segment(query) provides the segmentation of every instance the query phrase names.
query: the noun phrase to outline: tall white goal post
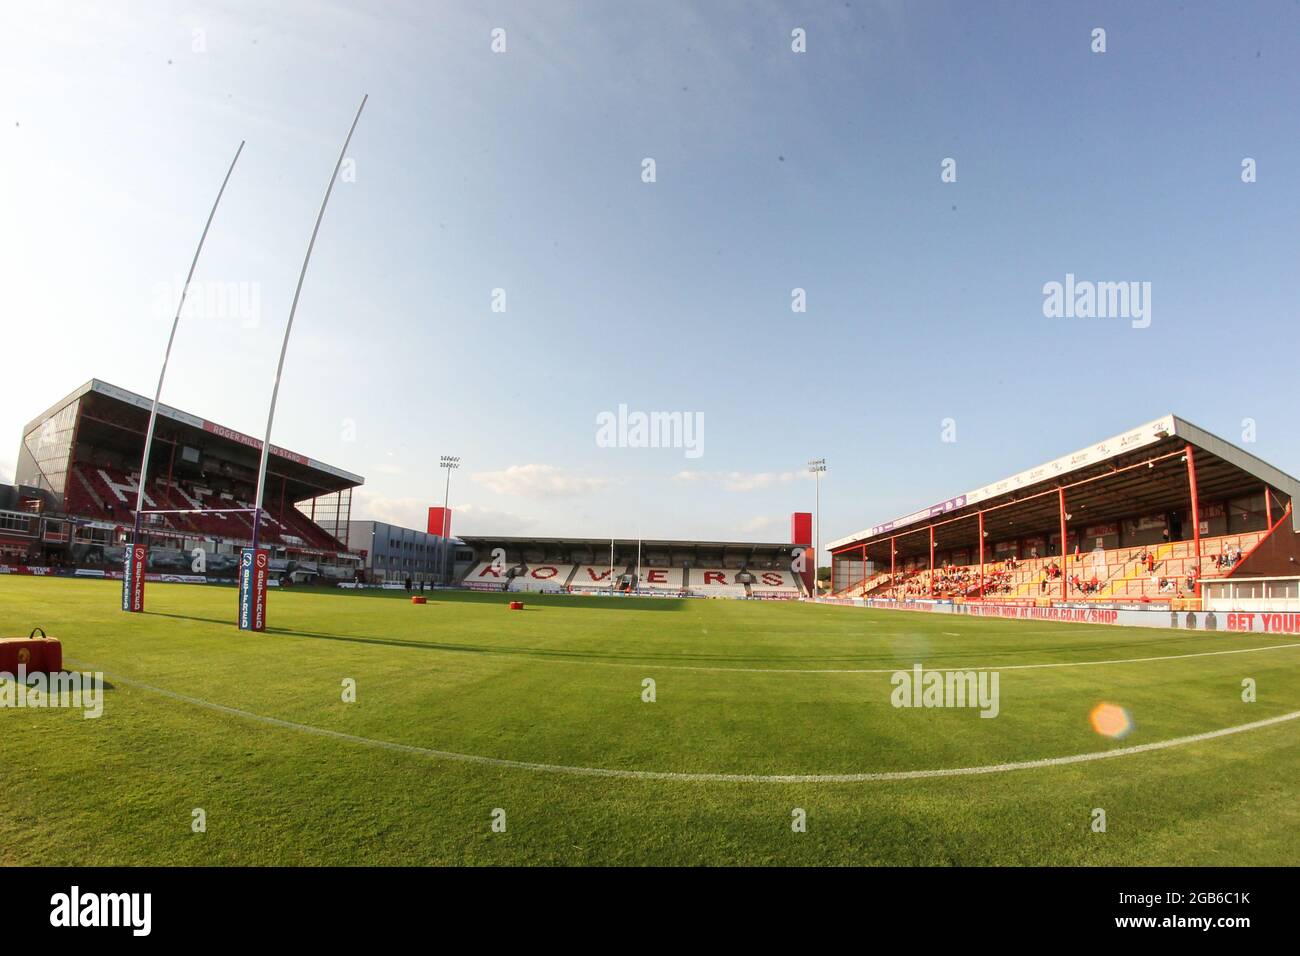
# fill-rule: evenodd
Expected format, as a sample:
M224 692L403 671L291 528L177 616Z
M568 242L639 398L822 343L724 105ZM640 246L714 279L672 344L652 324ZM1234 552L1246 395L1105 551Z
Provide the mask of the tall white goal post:
M148 421L138 482L136 506L130 544L124 551L122 610L130 612L144 612L144 590L147 567L147 546L141 534L150 455L158 414L161 393L179 322L200 255L218 207L245 143L241 141L223 179L202 231L184 283L181 289L177 308L170 331ZM160 510L149 513L167 513Z

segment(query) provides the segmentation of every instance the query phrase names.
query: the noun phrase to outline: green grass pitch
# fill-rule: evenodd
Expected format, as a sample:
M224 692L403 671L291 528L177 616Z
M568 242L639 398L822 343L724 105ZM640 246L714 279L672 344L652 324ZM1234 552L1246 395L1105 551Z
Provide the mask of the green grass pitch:
M0 577L0 636L24 636L36 624L62 639L68 668L103 671L109 684L99 720L69 709L0 709L0 864L474 864L1259 865L1300 863L1300 720L1109 759L931 778L782 782L751 778L973 768L1101 752L1220 730L1300 711L1300 648L1285 638L1002 621L792 603L527 597L524 612L509 612L503 595L450 594L413 607L402 592L272 591L268 633L245 635L234 628L235 591L227 587L150 584L145 615L124 614L114 582ZM894 708L889 671L919 662L927 669L993 669L1000 674L1000 714L985 720L974 709ZM1134 728L1122 741L1097 735L1087 716L1103 700L1127 708ZM592 775L491 760L573 768L742 776L731 780ZM1256 681L1258 701L1242 701L1244 678ZM1106 832L1091 829L1096 808L1106 811ZM206 832L192 832L194 809L205 812ZM796 807L806 812L806 833L792 829ZM356 702L342 701L346 679L356 682ZM655 701L642 701L646 678L655 681ZM504 811L505 832L492 830L497 809Z

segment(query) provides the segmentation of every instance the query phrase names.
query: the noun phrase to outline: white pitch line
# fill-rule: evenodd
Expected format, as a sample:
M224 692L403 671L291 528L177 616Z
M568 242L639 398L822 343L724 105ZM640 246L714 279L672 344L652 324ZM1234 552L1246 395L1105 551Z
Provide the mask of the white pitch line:
M654 667L659 670L704 672L708 674L889 674L909 668L911 663L902 663L895 667L716 667L692 665L688 663L662 663L646 661L589 661L576 657L563 657L564 651L552 652L553 656L535 656L491 648L471 649L422 644L417 641L395 641L384 646L408 645L412 648L432 648L450 654L491 654L498 657L530 657L540 663L556 663L589 667ZM1300 648L1300 643L1288 644L1263 644L1254 648L1237 648L1233 650L1203 650L1194 654L1168 654L1164 657L1138 657L1118 658L1111 661L1059 661L1055 663L1006 663L1002 665L953 665L949 670L1018 671L1043 669L1047 667L1089 667L1119 663L1152 663L1158 661L1182 661L1194 657L1220 657L1224 654L1251 654L1261 650L1283 650L1287 648ZM281 636L292 637L291 632Z
M277 727L386 750L432 758L494 767L579 776L658 781L726 783L857 783L911 780L988 774L1082 763L1178 747L1263 728L1300 718L1300 710L1241 725L1188 736L1112 750L1018 762L959 768L838 774L748 774L627 770L537 763L446 751L366 737L262 715L189 696L112 674L104 674L110 680L208 710Z
M546 656L490 649L476 650L453 648L436 648L448 653L481 655L485 654L510 657L525 657L543 663L589 666L669 670L718 673L797 674L821 675L826 674L890 674L910 668L914 661L887 668L836 669L736 667L687 665L642 661L597 661L557 656ZM1269 651L1300 647L1300 642L1239 649L1126 659L1116 659L1028 664L984 665L955 664L946 669L1003 671L1128 664L1153 662ZM411 648L430 647L416 642L399 642L409 644Z

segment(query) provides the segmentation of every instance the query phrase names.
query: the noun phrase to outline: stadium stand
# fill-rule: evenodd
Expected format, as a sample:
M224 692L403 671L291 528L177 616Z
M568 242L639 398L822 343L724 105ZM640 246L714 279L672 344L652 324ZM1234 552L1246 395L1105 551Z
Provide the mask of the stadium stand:
M52 519L67 520L76 530L64 540L51 536L41 558L60 567L102 568L112 564L134 522L141 459L151 400L94 379L62 399L25 427L20 446L16 478L46 498ZM159 556L201 549L228 557L252 540L252 501L261 446L259 440L176 409L160 406L144 501L142 529ZM273 446L259 536L260 544L272 550L273 568L308 564L326 577L348 578L360 564L360 556L349 549L346 539L352 489L364 481L359 476ZM212 561L214 567L229 568L230 561Z
M791 571L780 569L756 569L751 566L749 570L753 576L753 581L749 584L751 596L797 597L800 592L797 580Z
M668 567L643 567L636 589L646 591L679 593L684 590L684 569Z
M1291 509L1298 482L1252 455L1176 417L1168 416L1032 470L831 543L833 594L848 597L1042 603L1084 601L1139 602L1196 600L1205 582L1241 574L1266 573L1249 557L1271 538L1282 543L1281 556L1270 557L1276 574L1280 560L1294 564L1297 549Z
M510 583L511 573L515 568L499 566L492 561L483 561L476 564L465 574L460 583L465 587L477 590L492 590L505 591Z
M693 567L688 570L687 588L691 593L712 597L739 597L748 596L748 591L745 584L738 580L737 571L726 568L699 568Z
M1185 597L1195 589L1186 583L1194 572L1203 580L1224 576L1265 537L1266 531L1202 539L1202 559L1196 561L1190 541L1146 548L1093 551L1070 556L1063 562L1056 558L1048 558L987 562L984 569L984 596L989 598L1032 599L1055 595L1060 589L1052 584L1065 577L1068 597L1137 600L1172 596ZM980 565L947 565L936 569L933 575L928 570L900 572L892 578L887 574L873 576L865 588L851 589L856 596L916 598L977 598L980 591Z
M508 591L529 591L536 592L565 590L569 579L575 570L575 565L558 563L538 563L529 566L509 580Z
M611 586L611 567L607 564L603 566L586 564L577 566L574 573L570 579L569 586L571 590L582 591L608 590ZM613 580L616 580L626 573L626 566L614 566L613 571Z
M796 599L806 594L800 576L792 571L795 555L803 546L779 543L669 541L626 539L544 539L513 537L461 536L460 540L475 553L476 562L459 581L466 588L504 587L508 580L511 591L534 588L526 577L540 568L554 568L569 592L581 594L613 592L658 596ZM505 554L505 569L496 575L491 569L493 555Z

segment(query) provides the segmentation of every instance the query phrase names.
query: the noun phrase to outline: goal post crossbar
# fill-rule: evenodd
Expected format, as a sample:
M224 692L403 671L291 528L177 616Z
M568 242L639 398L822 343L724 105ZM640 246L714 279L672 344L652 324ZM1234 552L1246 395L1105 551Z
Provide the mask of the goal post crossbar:
M209 508L187 509L142 509L137 513L141 515L152 514L214 514L237 513L251 513L258 509L250 507L243 508Z

